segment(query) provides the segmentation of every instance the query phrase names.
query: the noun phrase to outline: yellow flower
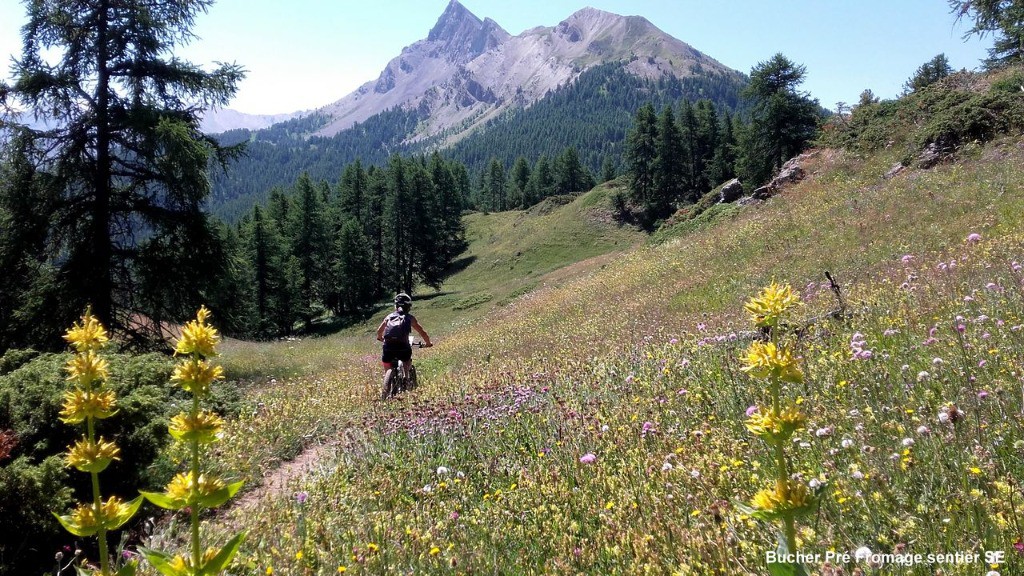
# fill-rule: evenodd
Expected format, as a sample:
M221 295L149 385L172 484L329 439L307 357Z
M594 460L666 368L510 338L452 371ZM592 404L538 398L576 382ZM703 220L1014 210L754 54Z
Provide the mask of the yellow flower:
M79 535L86 536L90 536L96 532L101 526L101 520L97 517L95 507L91 504L80 504L70 513L70 523L79 530Z
M774 444L788 440L796 430L803 429L806 423L806 416L793 406L789 406L776 416L771 409L755 412L746 422L747 429L756 436L760 437Z
M803 382L803 375L789 349L784 346L780 347L771 342L754 341L748 349L744 365L741 369L753 377L761 379L774 378L793 383Z
M119 449L114 443L104 441L102 437L96 442L83 437L73 446L69 447L67 457L67 464L83 472L100 472L106 468L112 460L119 460Z
M193 416L187 413L182 412L172 418L169 428L170 434L176 439L183 442L197 441L201 444L209 444L221 438L224 420L213 412L203 411Z
M65 393L63 408L60 414L62 422L69 424L75 424L83 422L86 418L104 419L116 414L116 395L112 390L102 389L88 390L76 389Z
M197 313L197 320L187 322L182 331L182 336L176 344L175 353L185 355L197 354L202 357L207 358L216 355L216 347L219 341L217 329L207 325L206 321L210 315L210 311L203 306Z
M106 360L97 355L95 351L90 350L77 354L66 364L66 369L69 373L68 380L74 380L83 388L89 388L94 382L105 380L108 376L108 365Z
M367 544L367 548L369 552L374 553L378 551L380 547L376 544L371 542Z
M74 528L73 533L80 536L90 536L101 528L116 529L125 523L138 507L124 501L112 495L105 503L101 503L98 515L96 507L92 503L86 504L79 504L72 512L69 517L62 517L62 522L67 522L66 527Z
M439 554L440 553L440 549L439 548L435 546L429 551L430 556L435 556Z
M200 473L197 483L193 481L194 475L190 472L177 474L166 487L166 494L170 498L185 506L192 506L202 498L210 495L224 488L224 483L218 478Z
M786 514L799 514L808 511L814 502L814 498L809 492L807 486L800 482L789 480L784 481L777 481L774 489L764 489L755 494L751 502L752 507L763 515L770 517L777 517Z
M196 572L193 570L191 557L187 558L177 554L170 562L170 564L174 571L179 574L190 574ZM219 552L216 548L207 548L203 555L201 562L203 566L209 563Z
M67 331L63 338L71 344L79 352L96 351L105 345L109 340L108 336L104 328L97 318L88 311L81 317L81 324L75 323L72 328Z
M790 285L782 285L772 282L769 286L765 287L758 296L753 298L745 304L745 308L752 318L755 324L760 327L777 326L780 318L791 308L800 304L799 296L793 293Z
M183 389L199 396L206 396L209 392L209 388L213 381L223 378L223 368L205 360L191 359L178 364L174 369L171 380L177 382Z

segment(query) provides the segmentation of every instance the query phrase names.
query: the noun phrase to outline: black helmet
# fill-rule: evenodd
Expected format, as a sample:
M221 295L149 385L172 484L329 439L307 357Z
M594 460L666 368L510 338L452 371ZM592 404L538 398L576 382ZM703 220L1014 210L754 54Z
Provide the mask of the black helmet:
M396 306L407 310L411 307L412 301L411 297L407 294L403 292L396 295L394 301Z

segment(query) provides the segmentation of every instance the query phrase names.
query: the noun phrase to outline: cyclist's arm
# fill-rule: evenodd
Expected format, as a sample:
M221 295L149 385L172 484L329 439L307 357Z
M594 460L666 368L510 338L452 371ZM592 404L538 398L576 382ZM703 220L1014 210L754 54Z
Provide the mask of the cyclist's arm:
M412 323L412 327L418 332L423 340L425 345L428 347L432 346L429 335L425 331L414 318Z
M384 332L386 325L386 321L382 321L377 331L377 335L376 337L378 341L383 341L384 339Z

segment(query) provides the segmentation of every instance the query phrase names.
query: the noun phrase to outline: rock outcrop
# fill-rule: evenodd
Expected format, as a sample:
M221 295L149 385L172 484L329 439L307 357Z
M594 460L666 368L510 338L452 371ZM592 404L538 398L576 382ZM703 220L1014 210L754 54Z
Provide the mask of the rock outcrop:
M751 195L754 199L764 200L776 194L785 188L802 180L806 175L805 165L819 153L815 150L797 156L789 160L782 165L778 174L769 183L754 190Z
M741 199L743 192L743 187L738 178L733 178L722 186L720 193L720 203L731 203Z

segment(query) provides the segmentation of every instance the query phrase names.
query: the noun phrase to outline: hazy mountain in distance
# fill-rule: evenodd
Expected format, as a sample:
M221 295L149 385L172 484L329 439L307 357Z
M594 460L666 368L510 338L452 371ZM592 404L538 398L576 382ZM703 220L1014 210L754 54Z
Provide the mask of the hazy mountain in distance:
M273 125L282 122L307 115L310 111L301 111L283 114L263 115L248 114L234 110L225 108L226 109L211 109L204 112L200 127L201 131L207 134L216 134L235 129L259 130Z

